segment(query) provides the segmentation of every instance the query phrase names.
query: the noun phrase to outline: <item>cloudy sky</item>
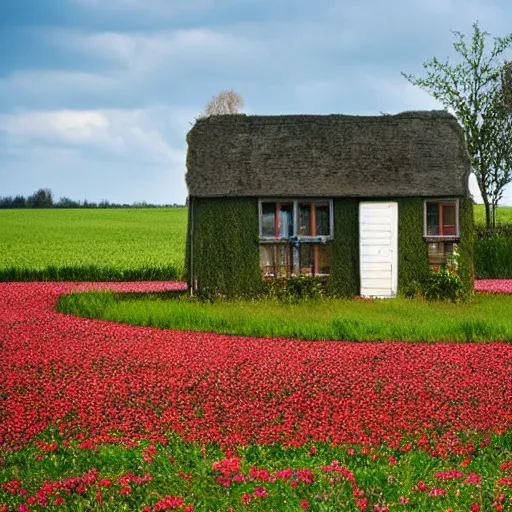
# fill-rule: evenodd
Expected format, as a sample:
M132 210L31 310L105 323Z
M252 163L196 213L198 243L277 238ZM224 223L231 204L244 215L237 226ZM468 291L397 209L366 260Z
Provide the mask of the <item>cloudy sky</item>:
M512 3L508 0L344 0L90 0L0 0L0 196L19 194L27 195L42 187L52 188L55 197L122 202L184 203L187 193L184 180L187 130L207 101L222 89L232 88L241 93L246 103L245 112L253 114L326 113L367 114L394 113L410 109L432 109L442 107L435 100L400 76L400 71L423 75L422 63L433 56L454 58L452 29L470 35L472 22L479 19L481 27L495 36L505 36L512 28ZM506 203L512 204L512 190L508 189Z

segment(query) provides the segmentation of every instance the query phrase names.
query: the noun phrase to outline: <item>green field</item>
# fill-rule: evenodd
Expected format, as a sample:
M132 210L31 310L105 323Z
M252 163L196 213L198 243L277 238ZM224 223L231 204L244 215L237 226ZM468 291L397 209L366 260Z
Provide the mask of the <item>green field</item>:
M512 224L512 207L499 207L497 211L496 218L496 225ZM476 225L485 226L485 212L484 205L475 205L474 210L474 216Z
M94 281L166 280L181 278L183 272L187 214L187 208L162 209L40 209L0 210L0 281L26 281L49 280ZM512 207L498 209L497 224L512 224ZM475 216L477 224L484 225L484 210L482 205L476 205Z
M0 281L31 280L70 280L74 281L131 280L160 280L180 278L183 271L187 213L187 208L163 209L80 209L0 210Z

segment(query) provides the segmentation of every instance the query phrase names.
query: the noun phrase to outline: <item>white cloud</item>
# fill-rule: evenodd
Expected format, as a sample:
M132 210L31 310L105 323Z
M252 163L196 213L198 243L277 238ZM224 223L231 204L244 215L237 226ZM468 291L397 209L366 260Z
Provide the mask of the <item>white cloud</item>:
M54 147L70 147L80 150L85 158L105 157L110 158L129 159L133 161L173 166L184 164L184 138L179 146L171 146L167 139L176 129L160 109L149 109L121 110L72 111L23 112L4 115L0 115L0 124L4 132L17 147L25 149L32 146L50 145Z
M201 66L208 62L216 61L231 62L254 55L259 49L259 44L241 36L236 36L204 28L196 28L163 32L142 33L126 32L99 32L87 33L72 31L52 30L48 36L56 44L60 47L71 49L80 53L90 55L96 58L119 63L133 70L146 72L152 69L162 69L166 67L171 73L178 70L173 64Z
M29 112L20 114L0 115L0 123L5 131L11 134L17 135L50 137L59 136L68 140L78 140L90 139L99 131L104 132L108 127L109 123L107 118L99 112L93 111L61 111L57 112Z

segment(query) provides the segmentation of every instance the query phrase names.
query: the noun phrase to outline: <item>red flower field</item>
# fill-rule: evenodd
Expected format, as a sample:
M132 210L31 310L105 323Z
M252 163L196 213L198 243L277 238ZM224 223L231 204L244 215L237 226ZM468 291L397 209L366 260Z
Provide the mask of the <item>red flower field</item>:
M460 433L501 434L512 429L512 344L503 343L447 344L310 342L281 339L257 339L192 332L165 331L73 317L54 312L58 295L74 290L106 288L122 291L158 291L183 287L181 283L70 284L66 283L0 283L0 454L23 448L48 427L58 428L62 439L80 443L80 448L91 449L119 438L152 441L142 456L150 464L157 451L150 448L171 431L186 441L217 442L228 451L241 445L281 443L291 447L313 442L345 445L353 443L370 447L383 443L401 452L417 448L436 457L469 456L476 449L472 441L465 442ZM214 467L228 479L240 470L236 458ZM461 471L437 475L439 483L468 476ZM267 498L265 487L245 499L248 503ZM321 469L348 478L336 465ZM432 487L430 495L442 499L443 492ZM43 445L42 451L52 452L52 445ZM135 482L145 481L143 472Z
M454 429L504 430L512 427L512 345L503 343L453 345L441 344L306 342L283 339L256 339L201 333L166 331L77 318L55 313L57 296L69 290L99 288L98 284L85 285L8 283L0 285L2 312L0 327L3 356L0 362L0 381L4 396L0 429L0 442L7 447L22 445L51 424L58 425L63 432L80 432L92 438L113 431L142 435L176 431L186 440L218 441L227 445L281 441L298 445L311 440L371 444L400 441L405 433L415 434L435 428ZM124 290L161 290L182 285L157 283L133 285L123 283L101 286Z
M485 280L479 280L475 281L475 291L491 293L501 293L512 294L512 280L496 279L487 279Z

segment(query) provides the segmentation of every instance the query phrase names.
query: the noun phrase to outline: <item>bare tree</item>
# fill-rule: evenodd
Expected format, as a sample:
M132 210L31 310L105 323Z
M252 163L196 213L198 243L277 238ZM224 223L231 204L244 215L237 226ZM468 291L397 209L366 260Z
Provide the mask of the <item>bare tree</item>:
M199 118L209 117L213 115L232 114L240 113L242 108L244 107L244 101L241 95L233 90L223 90L218 95L213 97L209 103L205 107L204 111L199 116Z

